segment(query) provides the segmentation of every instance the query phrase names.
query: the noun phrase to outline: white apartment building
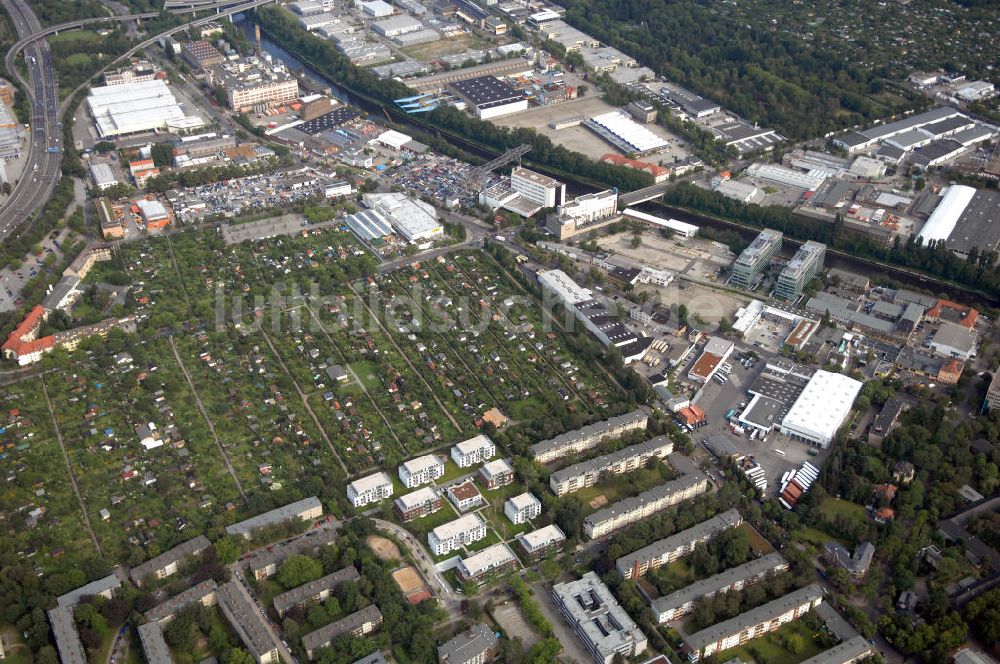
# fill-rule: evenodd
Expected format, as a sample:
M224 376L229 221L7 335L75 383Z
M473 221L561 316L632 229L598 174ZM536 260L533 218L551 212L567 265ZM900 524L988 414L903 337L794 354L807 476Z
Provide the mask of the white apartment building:
M467 545L486 537L487 532L485 523L478 514L472 513L450 522L434 528L427 536L429 548L436 556L444 555L459 548L463 545Z
M565 184L549 177L521 167L517 167L512 170L510 178L511 188L525 198L544 207L555 208L563 204L565 197Z
M451 456L454 462L461 468L466 468L486 461L496 455L496 446L488 436L481 434L457 444L451 448Z
M399 478L407 488L415 488L439 478L445 473L445 465L443 459L433 454L428 454L405 462L399 466L398 471Z
M506 544L499 543L461 560L457 568L457 573L460 579L467 580L476 580L492 572L499 573L518 566L517 558Z
M541 503L531 492L527 492L511 497L505 502L504 509L505 514L510 521L516 525L522 524L531 520L539 516L541 512Z
M347 495L353 506L360 507L382 500L393 495L394 489L391 478L386 472L379 472L350 483L347 488Z

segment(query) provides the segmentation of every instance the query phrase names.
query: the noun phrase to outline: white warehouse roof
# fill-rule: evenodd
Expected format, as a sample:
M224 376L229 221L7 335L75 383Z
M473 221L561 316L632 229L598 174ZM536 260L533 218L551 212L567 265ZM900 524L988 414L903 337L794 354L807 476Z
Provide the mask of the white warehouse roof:
M782 433L808 439L824 447L829 444L846 418L863 384L859 381L842 374L818 370L812 377L783 419L781 425Z
M932 241L947 240L952 233L959 219L976 192L975 188L964 185L951 185L944 190L943 198L925 224L918 235L918 239L924 246Z
M592 121L614 134L634 148L636 152L645 153L665 147L668 143L642 125L634 121L625 113L621 111L613 111L593 117Z
M412 242L428 239L443 234L443 228L437 217L437 211L433 206L419 200L410 198L400 193L375 193L364 195L364 202L371 208L381 213L406 240Z
M387 130L378 136L375 140L380 143L394 149L398 150L404 145L412 140L412 137L406 134L393 130Z
M190 119L178 104L172 92L163 80L154 80L115 86L101 86L92 88L87 104L101 137L112 137L125 134L166 128L169 124L182 124L186 126L199 126L204 123L200 118Z

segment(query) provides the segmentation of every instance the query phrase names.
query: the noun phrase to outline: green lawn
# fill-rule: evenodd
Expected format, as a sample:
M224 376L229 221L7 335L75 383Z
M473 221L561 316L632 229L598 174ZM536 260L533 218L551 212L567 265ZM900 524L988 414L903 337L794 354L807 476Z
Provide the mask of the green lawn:
M867 520L866 510L863 506L844 500L836 498L827 498L820 507L820 511L828 518L833 518L837 516L845 516L863 522Z
M436 484L441 485L464 475L477 472L479 465L463 468L459 467L450 457L450 449L443 454L447 456L447 460L445 464L445 468L444 475L435 481Z
M794 621L767 635L748 642L741 646L725 651L718 655L718 661L726 662L736 656L748 664L797 664L822 652L824 648L817 640L817 634L812 633L802 621ZM788 648L788 638L797 638L793 635L800 637L798 652L791 652Z
M82 42L95 43L101 41L103 38L95 32L90 30L68 30L47 38L50 43L55 43L71 41L74 42Z
M650 573L652 583L654 578L657 583L653 583L658 587L665 584L664 588L669 588L668 593L690 584L696 576L684 558L681 558L671 563L658 568Z
M65 64L74 66L90 64L92 60L92 56L85 53L73 53L64 59Z
M416 535L417 539L423 543L426 543L426 536L430 531L439 526L459 518L449 501L444 498L444 504L442 508L435 513L416 519L410 521L404 524L405 528Z
M836 541L846 546L846 542L842 539L831 535L820 529L813 527L809 527L798 530L793 533L793 537L812 544L822 548L828 541Z
M33 659L30 649L24 644L20 634L15 627L8 625L1 625L0 629L6 654L3 664L31 664Z

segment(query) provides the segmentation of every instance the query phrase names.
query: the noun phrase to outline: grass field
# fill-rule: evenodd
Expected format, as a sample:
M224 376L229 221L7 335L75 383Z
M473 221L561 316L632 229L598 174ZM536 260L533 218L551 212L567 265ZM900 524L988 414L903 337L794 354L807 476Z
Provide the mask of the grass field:
M90 30L71 30L58 33L47 38L50 43L71 42L79 42L96 43L102 40L102 37L95 32Z
M833 518L837 516L845 516L863 522L867 520L865 508L862 506L842 499L834 498L827 498L820 507L820 511L828 518Z
M831 535L817 528L810 527L795 531L793 537L794 537L822 548L828 541L836 541L846 546L846 542L842 539Z

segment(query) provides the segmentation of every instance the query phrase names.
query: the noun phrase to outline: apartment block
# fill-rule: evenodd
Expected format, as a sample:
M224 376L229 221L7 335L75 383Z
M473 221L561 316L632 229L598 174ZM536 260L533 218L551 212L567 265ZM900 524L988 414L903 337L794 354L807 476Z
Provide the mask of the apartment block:
M460 561L457 570L458 577L464 581L476 581L489 574L494 573L499 574L517 567L518 562L516 557L506 544L500 543L487 548Z
M739 526L743 521L742 517L736 509L731 509L666 538L657 541L634 552L621 557L616 562L616 567L625 579L639 578L650 570L670 563L693 552L697 545L710 541L726 530Z
M309 660L313 660L317 650L331 645L333 641L340 637L349 635L350 637L357 638L373 632L380 627L384 618L376 605L370 605L342 619L326 625L302 637L302 644Z
M537 560L546 556L551 552L561 549L567 537L556 524L552 524L527 533L523 533L517 536L518 544L526 556L532 560Z
M322 505L317 497L310 497L275 509L262 514L226 527L226 533L230 535L240 535L246 539L250 539L254 531L260 528L295 519L304 521L319 518L323 513Z
M445 465L443 459L433 454L428 454L405 462L399 466L398 471L399 478L407 488L415 488L439 478L445 473Z
M394 507L399 519L405 522L434 513L443 507L443 501L440 491L432 487L424 487L411 493L402 496L394 501Z
M281 661L277 646L263 615L241 582L236 580L219 587L216 593L220 610L246 649L258 664L276 664Z
M436 556L444 555L459 548L463 545L467 545L486 537L486 527L485 523L478 514L472 513L448 523L434 528L427 536L429 548Z
M346 581L357 581L360 577L357 570L354 566L350 566L277 595L273 599L273 605L279 616L283 617L286 612L292 608L308 602L324 602L336 588Z
M665 623L679 619L692 611L696 602L702 597L709 598L721 593L740 590L770 576L784 572L788 569L788 564L781 555L775 552L694 583L667 595L651 601L651 608L658 623Z
M772 258L781 248L783 236L781 232L765 228L737 258L732 267L731 284L742 289L750 289L760 274L766 270Z
M176 573L184 560L190 557L197 556L212 546L208 539L201 534L157 556L150 560L131 569L129 574L132 581L141 588L146 579L152 576L157 579L163 579Z
M249 574L258 580L270 577L276 574L280 565L284 560L293 555L308 555L314 553L322 546L330 545L336 541L337 535L335 529L327 528L325 529L316 529L306 536L293 539L285 543L279 543L261 550L250 558L247 564Z
M562 615L593 659L596 664L610 664L618 653L627 658L643 653L647 646L647 638L595 573L591 571L576 581L555 584L552 588L553 600Z
M649 412L641 408L629 413L598 422L535 444L529 448L534 460L544 464L563 457L592 449L609 439L620 437L630 431L647 428Z
M822 591L816 583L810 585L732 618L682 638L688 659L693 662L737 646L776 630L785 624L798 619L817 606L822 603Z
M709 484L707 477L687 461L691 471L681 477L627 499L621 500L586 517L584 521L584 529L588 538L595 539L604 536L617 529L646 518L656 513L700 494L708 490ZM673 461L678 455L671 455L671 465L678 466Z
M495 659L499 651L499 641L495 633L486 624L478 623L468 631L460 634L438 647L438 664L484 664Z
M510 463L504 459L497 459L486 463L480 469L478 473L482 484L487 490L491 490L506 486L512 483L514 478L514 470Z
M355 507L361 507L374 502L378 502L393 495L394 489L391 478L386 472L380 472L351 482L347 488L347 497Z
M493 457L496 453L496 447L492 440L486 435L477 435L477 436L457 444L451 448L451 456L454 462L461 468L466 468L486 461Z
M516 525L524 523L536 518L540 515L542 506L540 501L530 492L526 492L509 498L504 505L504 512L508 519Z
M621 474L628 473L643 467L653 458L664 458L673 452L673 444L667 436L660 436L650 440L586 461L555 471L550 476L550 487L556 495L561 496L594 485L603 474Z

